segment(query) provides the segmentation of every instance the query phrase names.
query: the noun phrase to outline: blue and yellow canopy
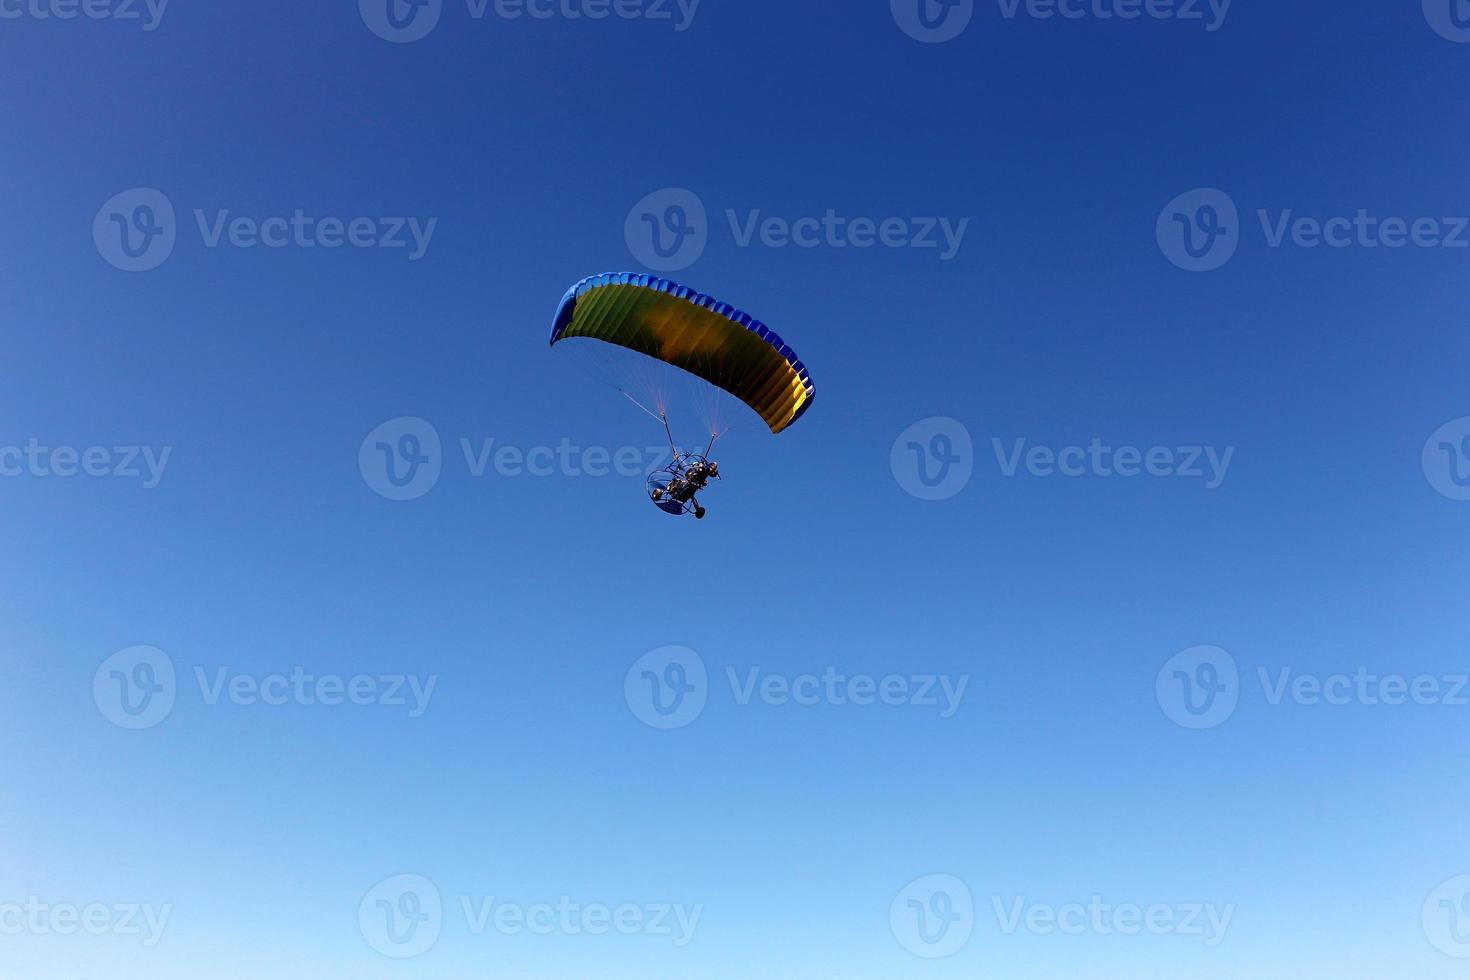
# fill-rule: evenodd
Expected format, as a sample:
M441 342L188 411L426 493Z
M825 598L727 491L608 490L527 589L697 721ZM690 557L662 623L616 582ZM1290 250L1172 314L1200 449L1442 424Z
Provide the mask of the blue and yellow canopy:
M775 434L799 419L814 400L814 386L804 365L779 335L744 312L680 284L654 276L631 273L609 273L589 277L568 290L559 307L550 338L552 346L566 339L582 337L622 347L677 367L733 395L758 413Z

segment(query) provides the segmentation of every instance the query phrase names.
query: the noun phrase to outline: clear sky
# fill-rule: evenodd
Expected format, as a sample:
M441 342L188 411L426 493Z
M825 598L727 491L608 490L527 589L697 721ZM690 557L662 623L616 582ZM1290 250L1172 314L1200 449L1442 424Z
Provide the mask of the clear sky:
M1011 3L588 0L166 4L0 0L0 552L0 976L73 980L746 977L1429 978L1462 976L1470 949L1466 615L1470 478L1464 105L1470 30L1448 0L1149 3ZM556 302L582 276L619 269L664 273L761 316L796 348L817 382L814 408L778 438L754 421L722 444L706 520L668 518L644 500L641 475L590 475L621 449L646 466L659 428L545 344Z

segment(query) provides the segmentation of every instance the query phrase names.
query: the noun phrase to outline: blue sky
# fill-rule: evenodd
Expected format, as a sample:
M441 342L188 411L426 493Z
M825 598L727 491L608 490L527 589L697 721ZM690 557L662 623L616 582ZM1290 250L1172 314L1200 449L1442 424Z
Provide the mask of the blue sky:
M1470 948L1463 691L1470 457L1463 295L1470 198L1458 124L1470 50L1448 3L1168 4L1125 20L1117 3L940 5L909 3L496 4L394 8L414 41L388 27L386 3L106 6L69 20L62 0L0 0L0 317L9 372L0 388L0 645L6 789L0 809L0 974L21 977L1199 977L1457 977ZM779 438L750 423L724 443L706 521L668 519L642 499L642 476L586 475L621 449L647 465L663 437L650 420L545 347L555 303L573 281L610 269L664 273L751 311L783 334L813 371L816 406ZM424 480L402 501L371 463L380 434L437 439ZM637 229L693 201L688 246L662 260ZM673 716L659 715L648 677L690 685ZM65 934L69 908L97 917L99 935ZM553 925L533 932L515 920L561 904ZM1130 905L1161 923L1130 935ZM621 906L627 928L592 931Z

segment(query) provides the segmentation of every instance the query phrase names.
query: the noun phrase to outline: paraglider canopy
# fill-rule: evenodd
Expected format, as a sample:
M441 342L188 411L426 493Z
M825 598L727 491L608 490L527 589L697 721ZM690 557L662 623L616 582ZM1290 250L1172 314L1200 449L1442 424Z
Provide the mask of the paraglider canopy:
M602 370L591 368L655 416L666 419L666 377L651 369L647 359L666 365L726 392L760 415L773 433L780 433L807 412L815 395L810 375L793 350L773 330L738 309L673 281L637 273L608 273L586 278L567 291L558 309L549 341L553 346L576 339L582 346L595 341L594 356L605 355L603 344L642 356L631 365L606 363Z
M662 425L669 442L672 461L646 478L646 494L658 509L673 516L706 516L698 495L721 477L718 463L709 456L717 440L735 422L727 414L756 413L773 433L779 433L799 419L811 405L815 390L808 371L788 345L764 324L733 307L670 280L634 273L609 273L587 278L567 291L558 308L549 340L553 348L571 354L589 374L615 388ZM709 435L702 452L680 450L669 417L675 404L700 416Z

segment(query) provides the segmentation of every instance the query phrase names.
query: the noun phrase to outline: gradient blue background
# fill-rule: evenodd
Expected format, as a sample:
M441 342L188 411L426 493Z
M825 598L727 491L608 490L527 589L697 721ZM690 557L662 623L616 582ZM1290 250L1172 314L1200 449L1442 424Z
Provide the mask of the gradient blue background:
M1007 21L985 2L962 38L925 46L898 30L885 0L838 4L706 0L687 33L665 23L471 20L457 2L427 40L392 46L367 31L353 3L173 4L157 32L113 22L0 21L0 321L3 325L0 444L173 445L165 481L1 480L0 900L173 904L166 940L0 937L0 973L12 978L741 977L1433 978L1465 975L1424 938L1419 907L1435 884L1468 870L1465 708L1269 706L1254 671L1460 673L1466 666L1467 505L1435 494L1418 462L1430 432L1469 410L1463 250L1267 249L1253 211L1446 217L1470 211L1462 132L1470 49L1438 38L1415 2L1236 3L1222 31L1171 21ZM561 291L584 274L635 266L622 230L634 201L670 185L697 191L717 223L706 255L677 277L756 312L795 343L820 388L815 409L780 439L751 429L725 448L709 521L671 521L641 500L638 480L470 477L458 439L533 445L656 445L649 421L548 352L544 337ZM399 964L374 954L357 930L357 902L378 880L403 871L430 876L446 897L704 904L697 939L469 936L455 915L429 955ZM438 216L429 253L203 248L193 211ZM1228 481L1001 478L990 438L1066 446L1098 436L1114 444L1237 446ZM931 251L735 248L725 211L971 218L963 251L946 264ZM300 665L313 672L438 674L432 709L206 706L191 679L194 665L260 676ZM989 896L1058 903L1235 902L1228 940L1211 950L1196 938L1002 935ZM964 709L738 706L723 670L818 673L830 664L845 672L969 674ZM966 950L938 963L914 959L889 934L888 903L909 880L938 871L965 879L982 911ZM1247 217L1240 254L1218 273L1191 276L1163 258L1153 224L1171 197L1202 185L1227 189ZM1177 651L1207 642L1228 648L1249 680L1235 717L1207 733L1176 727L1154 701L1154 674ZM642 653L669 643L696 648L717 678L704 716L675 733L646 728L623 702L623 674ZM132 643L162 647L182 672L178 706L162 726L132 733L109 724L90 697L97 665ZM98 257L90 223L105 200L137 185L167 193L182 219L178 249L157 271L128 275ZM422 415L445 438L445 474L431 494L407 504L381 499L358 475L358 443L383 420ZM948 502L915 501L889 473L890 444L915 419L958 417L977 440L975 479Z

